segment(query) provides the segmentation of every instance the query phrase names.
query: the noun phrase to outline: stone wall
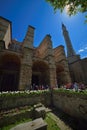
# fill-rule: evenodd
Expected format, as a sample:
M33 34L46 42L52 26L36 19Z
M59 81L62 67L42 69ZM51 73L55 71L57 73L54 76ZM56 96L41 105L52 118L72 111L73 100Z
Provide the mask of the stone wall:
M60 46L55 48L54 51L54 57L56 65L57 73L57 75L58 79L60 78L61 80L60 82L59 79L58 81L59 83L57 84L65 84L71 82L71 77L70 76L68 63L65 55L64 46L60 45ZM59 77L58 77L58 76L59 76Z
M8 96L4 96L0 96L0 111L3 110L7 110L15 108L18 108L24 106L29 106L39 103L45 104L43 105L48 106L53 105L57 108L61 110L67 114L79 120L85 120L87 123L87 95L85 94L81 94L77 92L77 93L66 91L62 91L54 90L53 93L50 93L50 91L39 93L34 93L34 92L30 94L26 94L26 93L22 95L21 92L17 97L16 93L14 96L9 96L11 94L8 94Z
M7 49L10 42L11 44L11 39L12 38L11 34L12 36L11 31L11 26L12 26L10 21L4 18L3 19L0 15L0 40L4 40L5 42L5 48Z
M76 118L80 120L81 119L83 119L87 121L87 95L82 94L84 95L71 93L62 92L58 92L54 91L53 94L53 100L54 106L58 108L69 115Z
M84 76L85 80L84 82L87 86L87 58L85 58L81 60L82 67L84 74Z
M37 48L36 47L35 53L35 57L42 58L40 59L45 59L46 61L46 59L49 55L53 55L53 54L52 50L53 52L52 45L51 36L50 35L46 35L45 37ZM49 61L49 60L48 59L48 61Z
M25 106L29 106L39 103L41 103L47 106L49 106L51 104L50 101L50 92L42 93L36 92L38 93L33 92L29 94L28 95L25 91L24 93L16 94L12 94L8 93L7 97L6 95L2 96L0 94L0 111L8 110L16 108L19 108Z
M81 82L85 84L85 75L84 75L86 71L87 70L83 71L83 68L87 68L85 66L87 65L83 66L82 66L81 62L82 64L82 60L79 60L74 62L70 64L69 65L72 79L72 82L79 82L77 83Z

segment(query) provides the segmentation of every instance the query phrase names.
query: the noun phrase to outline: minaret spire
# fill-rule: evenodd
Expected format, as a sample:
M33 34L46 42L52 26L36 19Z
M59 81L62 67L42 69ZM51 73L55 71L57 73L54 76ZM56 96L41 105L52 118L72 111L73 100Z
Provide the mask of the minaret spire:
M70 57L76 55L75 51L74 50L70 39L69 34L67 30L65 25L62 23L62 27L64 38L66 43L67 49L67 57Z

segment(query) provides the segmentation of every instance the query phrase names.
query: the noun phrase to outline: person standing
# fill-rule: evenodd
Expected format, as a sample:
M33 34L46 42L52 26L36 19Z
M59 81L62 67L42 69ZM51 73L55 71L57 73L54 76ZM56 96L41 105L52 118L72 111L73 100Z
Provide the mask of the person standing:
M78 88L78 83L76 81L74 84L74 88L77 93L79 86Z

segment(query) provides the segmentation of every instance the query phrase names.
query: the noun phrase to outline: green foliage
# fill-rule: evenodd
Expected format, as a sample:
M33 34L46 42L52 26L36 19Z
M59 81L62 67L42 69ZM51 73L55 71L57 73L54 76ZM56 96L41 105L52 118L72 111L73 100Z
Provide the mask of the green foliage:
M5 97L6 98L8 97L11 98L9 97L13 98L17 97L15 98L20 97L29 97L42 94L46 94L50 92L47 90L40 90L42 91L38 90L40 91L23 91L9 92L4 92L0 93L0 97Z
M71 89L71 90L61 88L59 89L53 90L54 93L58 93L69 94L74 96L75 95L80 95L87 96L87 90L84 90L80 91L80 90L77 92Z
M67 11L68 15L71 15L69 16L74 15L79 12L83 12L81 13L87 12L87 0L45 0L48 2L52 5L55 11L58 9L62 10L61 11L62 13L64 9L67 8ZM86 20L85 22L87 22L87 20ZM87 16L86 18L87 19Z
M60 130L60 129L56 123L52 118L52 116L48 113L46 116L45 121L47 122L48 126L47 125L47 130Z
M45 0L48 2L54 7L54 10L59 9L60 9L62 12L64 8L68 5L69 5L69 13L68 11L69 15L71 15L77 13L78 11L82 12L86 12L87 10L87 0Z

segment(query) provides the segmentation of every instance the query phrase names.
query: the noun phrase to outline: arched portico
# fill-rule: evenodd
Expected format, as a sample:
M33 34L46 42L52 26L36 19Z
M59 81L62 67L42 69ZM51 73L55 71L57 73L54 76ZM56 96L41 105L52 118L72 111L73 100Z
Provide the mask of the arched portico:
M2 56L0 60L0 64L1 62L0 67L0 91L14 91L18 90L19 79L20 65L20 58L19 60L18 56L9 54L6 54L2 55Z
M36 61L33 63L32 70L32 86L33 84L38 85L45 85L43 86L48 85L49 85L49 67L47 63L43 61Z
M56 69L57 81L58 86L61 86L59 85L64 84L64 69L62 65L57 65Z

